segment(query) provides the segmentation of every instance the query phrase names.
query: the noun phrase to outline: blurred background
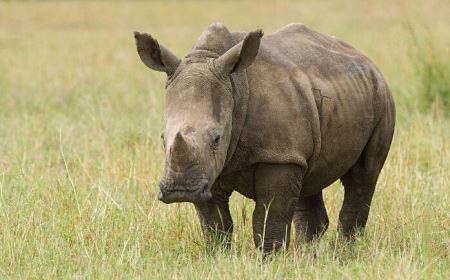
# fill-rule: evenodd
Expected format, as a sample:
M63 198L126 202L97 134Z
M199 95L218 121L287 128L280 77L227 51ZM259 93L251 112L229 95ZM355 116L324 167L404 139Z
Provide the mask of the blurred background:
M450 5L447 0L313 1L283 1L0 1L0 249L0 276L18 278L78 276L83 277L173 277L266 278L306 276L310 278L359 277L374 275L404 278L447 278L449 266L449 200L450 78ZM258 266L258 255L254 252L250 224L253 203L234 194L231 203L236 226L233 251L210 256L203 246L193 207L187 204L166 206L156 201L157 183L162 167L163 157L159 135L162 130L165 74L150 71L142 64L136 52L133 31L147 32L180 57L187 54L200 34L213 22L222 22L232 31L248 31L262 28L267 35L292 22L300 22L317 31L341 38L368 56L380 68L392 90L397 105L397 126L392 149L375 195L367 234L354 249L337 249L336 222L343 193L338 182L325 193L331 223L329 231L322 242L305 251L291 250L287 258L280 257L268 266Z

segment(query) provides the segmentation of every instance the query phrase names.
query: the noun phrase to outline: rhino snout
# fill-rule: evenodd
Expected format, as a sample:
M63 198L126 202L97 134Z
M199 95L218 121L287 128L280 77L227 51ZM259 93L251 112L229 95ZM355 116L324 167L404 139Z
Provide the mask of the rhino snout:
M169 184L165 181L160 181L160 192L158 196L158 199L163 202L168 204L176 202L202 202L210 200L212 196L209 186L208 180L203 180L193 185L173 184Z

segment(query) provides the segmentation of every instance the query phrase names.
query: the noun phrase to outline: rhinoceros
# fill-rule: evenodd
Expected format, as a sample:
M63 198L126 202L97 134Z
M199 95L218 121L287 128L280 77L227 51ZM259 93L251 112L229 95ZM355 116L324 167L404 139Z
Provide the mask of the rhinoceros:
M323 198L322 190L340 178L346 193L339 216L339 230L350 239L365 228L376 183L389 151L394 132L395 118L394 101L387 84L379 70L368 58L340 39L319 33L301 24L291 24L274 33L263 37L262 29L252 32L230 32L223 24L217 23L208 27L201 35L188 55L180 59L149 34L135 32L137 51L143 63L150 68L167 74L164 130L162 136L165 155L165 163L160 185L159 200L166 203L192 202L195 206L207 245L219 240L229 247L233 224L229 209L229 196L235 191L255 201L253 216L253 234L256 247L268 253L289 247L291 225L293 221L297 242L307 242L318 238L325 232L329 223Z

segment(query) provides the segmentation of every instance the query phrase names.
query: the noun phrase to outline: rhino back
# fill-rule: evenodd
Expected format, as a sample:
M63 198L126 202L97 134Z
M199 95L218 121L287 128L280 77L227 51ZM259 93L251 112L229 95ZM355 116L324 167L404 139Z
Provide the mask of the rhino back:
M349 45L335 38L315 32L300 24L293 24L263 38L258 55L254 63L247 70L250 94L247 117L241 137L240 150L246 154L245 159L250 164L258 162L283 163L294 163L304 168L305 175L302 193L308 194L328 185L340 177L355 163L365 146L377 121L381 116L384 107L389 106L390 94L382 76L370 60Z

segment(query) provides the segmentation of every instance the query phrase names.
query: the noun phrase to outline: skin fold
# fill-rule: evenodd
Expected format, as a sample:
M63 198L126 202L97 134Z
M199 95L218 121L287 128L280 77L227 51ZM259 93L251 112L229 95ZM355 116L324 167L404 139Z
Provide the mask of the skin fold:
M289 247L290 227L293 222L297 242L310 241L319 238L328 227L328 219L321 191L338 179L343 183L345 194L339 217L339 228L345 236L351 239L357 231L365 228L376 183L390 148L395 126L395 105L389 89L381 73L369 59L343 41L314 31L301 24L291 24L272 34L263 37L263 32L231 32L221 24L212 24L199 38L188 55L180 59L157 42L151 35L135 32L138 54L148 68L167 73L165 122L163 136L166 159L161 182L159 199L165 203L190 202L195 205L206 241L211 245L217 241L225 246L230 246L233 224L228 205L230 195L236 191L256 202L253 214L253 233L256 247L268 253Z

